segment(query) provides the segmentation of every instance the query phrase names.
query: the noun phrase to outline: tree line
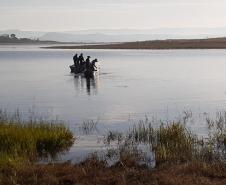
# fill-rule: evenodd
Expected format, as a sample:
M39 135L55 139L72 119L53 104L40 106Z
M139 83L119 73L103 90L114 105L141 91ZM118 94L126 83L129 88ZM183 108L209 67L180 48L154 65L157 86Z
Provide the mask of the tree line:
M37 43L54 42L56 41L41 41L38 39L21 38L19 38L15 35L17 34L2 34L4 35L0 35L0 43Z

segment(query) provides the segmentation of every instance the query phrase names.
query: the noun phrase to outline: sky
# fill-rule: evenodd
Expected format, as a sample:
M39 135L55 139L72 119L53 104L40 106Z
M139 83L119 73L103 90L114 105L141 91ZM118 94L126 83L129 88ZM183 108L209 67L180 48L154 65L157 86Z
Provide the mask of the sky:
M0 0L0 30L13 29L47 31L64 31L90 29L141 29L168 28L206 27L211 28L222 27L226 27L226 0Z

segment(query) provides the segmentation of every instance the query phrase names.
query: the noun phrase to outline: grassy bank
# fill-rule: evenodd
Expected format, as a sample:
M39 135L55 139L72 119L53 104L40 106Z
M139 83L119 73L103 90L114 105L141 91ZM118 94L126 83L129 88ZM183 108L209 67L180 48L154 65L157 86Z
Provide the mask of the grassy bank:
M0 129L0 153L8 158L0 157L7 162L0 163L0 184L15 185L73 185L78 184L103 185L152 184L177 185L181 184L186 185L192 184L196 185L201 184L226 184L226 114L218 114L215 119L206 118L209 131L208 136L202 139L190 131L186 125L190 115L186 113L186 117L176 122L168 123L159 122L158 126L147 120L142 121L130 128L128 132L124 133L109 131L105 136L103 141L108 149L104 155L92 155L84 161L78 164L73 164L69 162L58 164L54 163L46 164L39 164L35 163L39 158L46 157L54 157L55 154L65 151L70 148L73 142L73 136L70 131L62 125L56 125L48 123L26 123L20 124L9 121L2 121ZM93 125L93 121L85 124L85 128L90 128L89 124ZM11 162L13 158L22 161L19 163ZM114 161L113 165L109 165L109 161ZM22 158L28 161L20 160Z
M158 168L153 170L149 170L145 167L133 166L123 166L117 165L109 167L106 165L104 161L100 161L94 158L91 158L78 165L74 165L69 163L60 164L38 165L30 165L14 167L8 166L1 170L0 184L9 185L74 185L78 184L91 185L149 185L147 184L156 185L224 185L226 182L226 164L209 164L192 162L185 164L166 166L163 168Z

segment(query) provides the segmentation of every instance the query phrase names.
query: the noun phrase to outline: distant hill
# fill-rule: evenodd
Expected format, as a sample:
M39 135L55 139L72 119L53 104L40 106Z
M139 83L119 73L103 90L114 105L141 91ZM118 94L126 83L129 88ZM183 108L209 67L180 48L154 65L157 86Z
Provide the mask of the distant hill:
M123 35L113 35L100 33L86 34L82 34L64 33L47 33L41 37L40 36L40 40L54 40L62 42L83 42L87 43L104 42L122 42L133 41L144 40L154 38L158 35L151 35L135 34L127 35L129 34ZM160 37L162 36L157 36Z
M161 28L157 29L151 29L147 30L139 29L102 29L86 30L74 31L54 32L50 32L46 33L39 37L40 40L53 40L63 42L88 42L86 43L95 42L131 42L136 41L153 40L176 39L200 39L205 38L222 37L226 37L226 28Z
M221 37L226 37L226 28L160 28L158 29L100 29L96 29L73 31L58 31L54 32L40 31L32 31L10 30L4 30L0 31L0 35L5 34L10 34L14 33L20 38L28 38L34 40L39 39L40 41L51 40L62 42L84 42L88 43L113 42L128 42L149 40L153 40L176 39L197 39Z

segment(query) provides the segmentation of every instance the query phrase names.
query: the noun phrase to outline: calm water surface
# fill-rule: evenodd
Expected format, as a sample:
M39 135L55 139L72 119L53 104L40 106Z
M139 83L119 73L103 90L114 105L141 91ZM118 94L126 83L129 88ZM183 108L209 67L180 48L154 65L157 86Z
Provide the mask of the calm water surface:
M173 119L178 117L183 110L193 110L191 111L198 114L207 113L215 113L226 109L226 50L149 50L53 50L39 49L38 46L0 46L0 108L12 111L18 108L23 112L25 116L27 111L32 108L38 113L56 116L63 120L67 121L72 127L76 127L86 120L98 120L100 130L113 129L123 129L128 128L128 124L144 118L146 114L149 117L158 117L162 119ZM72 57L75 52L82 52L100 60L100 73L95 79L88 81L84 78L75 76L71 74L68 66L73 63ZM202 128L197 123L194 127L201 132Z

